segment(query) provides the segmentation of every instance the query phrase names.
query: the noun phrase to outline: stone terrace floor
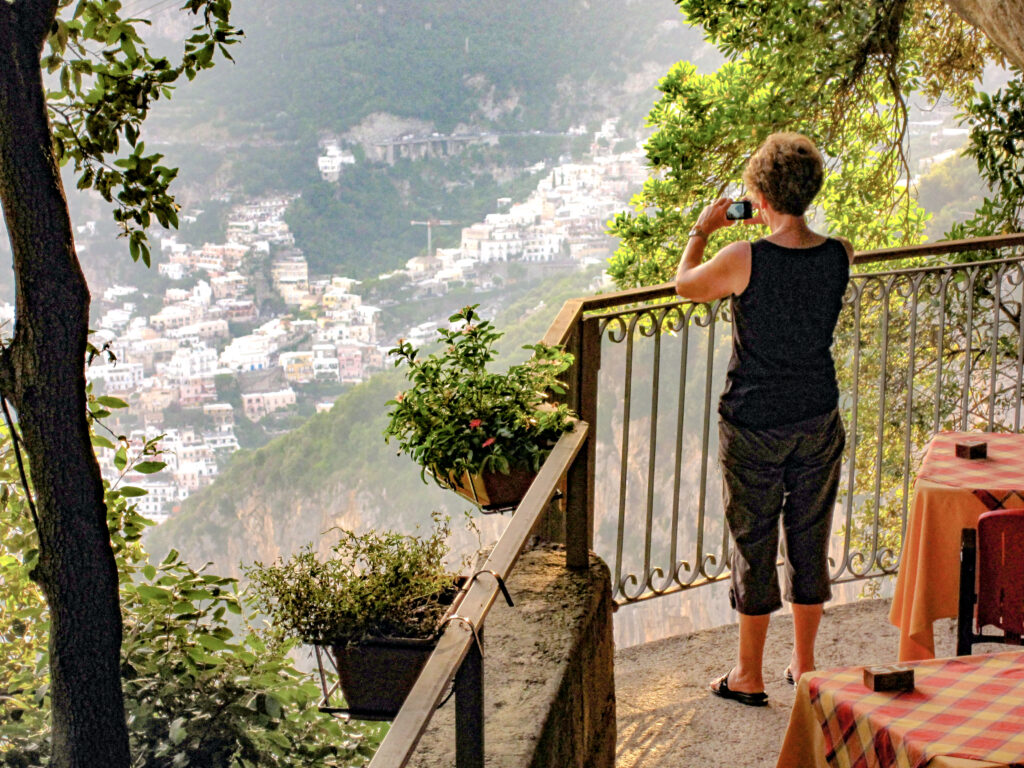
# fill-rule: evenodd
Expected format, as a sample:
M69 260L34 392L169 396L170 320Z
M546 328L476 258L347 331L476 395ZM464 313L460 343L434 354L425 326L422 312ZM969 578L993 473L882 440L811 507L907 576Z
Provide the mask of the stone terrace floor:
M781 679L790 655L792 626L791 615L772 617L765 657L766 690L770 698L769 707L755 708L716 698L707 690L707 682L727 671L734 662L737 628L731 625L624 649L615 654L618 743L616 768L772 768L776 763L794 698L794 689ZM888 621L889 600L874 599L826 608L815 651L818 668L895 662L898 632ZM936 622L937 656L953 656L955 645L955 624L951 621ZM976 646L976 652L983 652L987 646Z

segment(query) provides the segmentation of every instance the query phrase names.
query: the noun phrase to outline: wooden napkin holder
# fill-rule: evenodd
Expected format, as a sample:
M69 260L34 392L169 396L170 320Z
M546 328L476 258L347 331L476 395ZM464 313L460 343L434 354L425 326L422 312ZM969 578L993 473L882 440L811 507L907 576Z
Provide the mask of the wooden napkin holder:
M971 460L987 458L987 443L984 441L957 441L955 444L955 451L957 457Z
M914 669L910 667L898 666L883 666L865 667L863 671L863 683L869 690L877 692L905 692L914 690Z

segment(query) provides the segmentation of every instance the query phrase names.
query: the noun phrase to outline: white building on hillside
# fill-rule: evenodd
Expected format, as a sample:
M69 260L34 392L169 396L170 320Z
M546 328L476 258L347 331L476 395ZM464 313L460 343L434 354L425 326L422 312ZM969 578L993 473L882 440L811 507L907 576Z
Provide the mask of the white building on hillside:
M271 363L270 358L273 344L271 337L264 335L252 334L234 338L220 355L220 365L235 371L243 371L262 370L268 368Z
M86 370L86 378L91 382L103 382L105 391L114 394L128 394L138 391L142 387L144 379L144 366L140 363L119 362L114 364L94 364Z
M243 406L246 417L253 421L258 421L268 414L288 407L296 402L296 395L290 386L284 389L264 392L255 392L242 395Z
M169 383L179 385L188 380L193 378L213 376L218 369L218 355L216 349L209 347L203 342L191 344L184 344L178 348L167 363L157 365L157 371L163 375Z
M334 143L328 143L324 148L325 154L318 157L317 162L318 169L324 181L337 182L344 166L355 164L356 158L352 152L344 150Z
M134 500L138 506L138 510L143 516L157 524L164 522L177 510L178 505L189 496L188 488L180 487L169 479L156 479L148 474L130 478L132 486L144 489L148 493Z

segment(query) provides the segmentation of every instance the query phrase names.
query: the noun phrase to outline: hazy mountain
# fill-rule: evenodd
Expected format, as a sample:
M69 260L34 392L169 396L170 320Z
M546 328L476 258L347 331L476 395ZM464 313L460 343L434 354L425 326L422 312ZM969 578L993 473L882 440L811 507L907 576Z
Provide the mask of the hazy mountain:
M620 114L640 126L654 95L654 85L675 60L693 56L702 45L699 31L687 28L673 3L665 0L522 0L513 4L502 0L306 0L290 3L254 0L234 5L233 19L246 33L245 41L232 52L238 64L218 67L175 97L176 109L193 112L192 131L213 125L234 137L253 138L254 126L263 137L294 138L306 131L348 131L378 112L424 123L444 133L463 125L504 129L553 129ZM180 16L165 12L156 18L156 32L175 37L183 33Z

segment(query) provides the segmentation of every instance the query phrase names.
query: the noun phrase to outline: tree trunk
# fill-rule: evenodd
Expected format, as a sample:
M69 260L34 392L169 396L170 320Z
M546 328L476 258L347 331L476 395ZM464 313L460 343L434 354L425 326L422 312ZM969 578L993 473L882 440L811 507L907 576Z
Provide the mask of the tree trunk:
M945 0L965 21L983 31L992 43L1002 51L1013 65L1024 68L1024 0Z
M107 528L101 476L92 450L86 415L84 363L88 328L89 292L75 252L69 213L52 145L40 66L41 49L57 9L56 0L1 0L0 5L0 195L13 252L17 309L14 339L0 356L0 391L15 406L29 464L39 519L40 560L33 577L40 583L51 611L50 651L53 763L57 768L128 768L129 752L119 668L121 625L117 573Z

